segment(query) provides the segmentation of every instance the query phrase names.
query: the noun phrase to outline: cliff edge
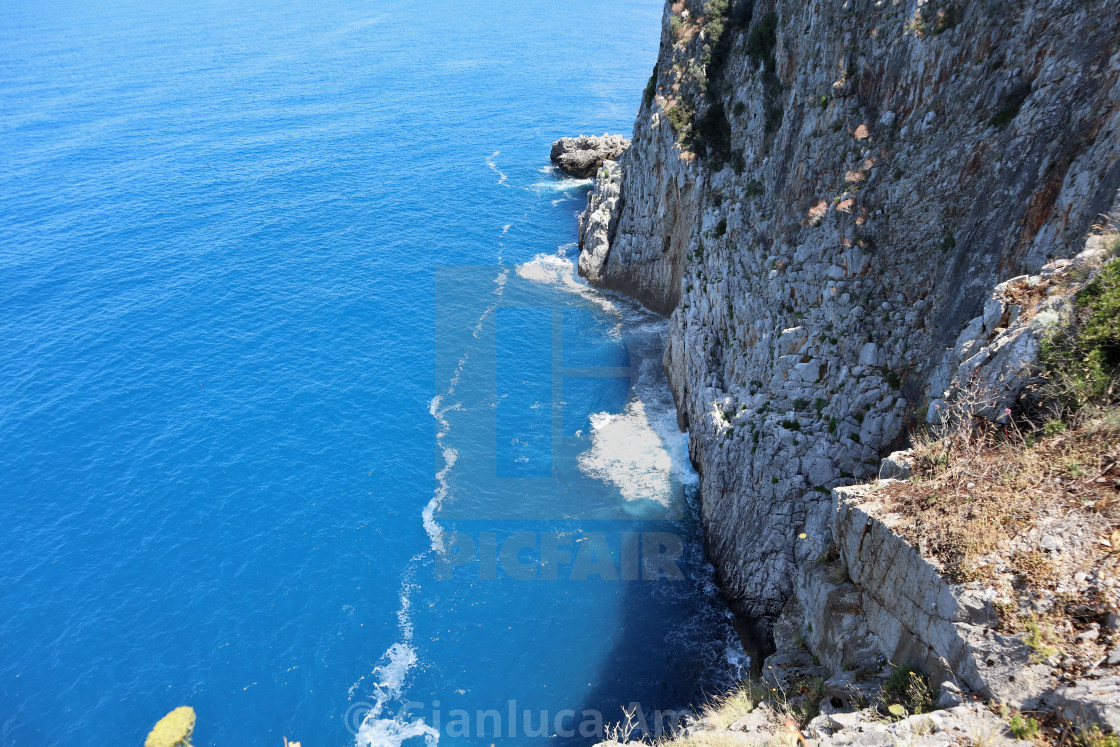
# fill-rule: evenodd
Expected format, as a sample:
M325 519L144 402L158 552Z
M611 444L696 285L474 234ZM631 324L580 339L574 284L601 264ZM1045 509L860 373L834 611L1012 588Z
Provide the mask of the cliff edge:
M627 292L671 319L664 363L701 480L702 512L709 550L734 608L752 622L764 647L803 570L829 546L834 488L874 477L884 456L907 442L910 428L938 419L941 406L964 381L982 380L1008 401L1037 352L1039 333L1027 330L1013 286L1044 275L1084 250L1117 202L1120 185L1120 1L986 0L685 1L665 5L660 52L625 153L602 164L580 226L580 272L597 284Z

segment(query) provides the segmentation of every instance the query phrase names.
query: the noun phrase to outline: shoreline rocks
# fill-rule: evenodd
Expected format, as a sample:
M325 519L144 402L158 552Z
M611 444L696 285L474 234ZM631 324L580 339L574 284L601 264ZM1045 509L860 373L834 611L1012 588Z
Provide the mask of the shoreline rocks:
M550 161L565 174L578 178L593 178L606 159L617 160L630 145L630 140L620 135L611 135L605 134L601 136L582 136L561 138L553 143L550 155Z

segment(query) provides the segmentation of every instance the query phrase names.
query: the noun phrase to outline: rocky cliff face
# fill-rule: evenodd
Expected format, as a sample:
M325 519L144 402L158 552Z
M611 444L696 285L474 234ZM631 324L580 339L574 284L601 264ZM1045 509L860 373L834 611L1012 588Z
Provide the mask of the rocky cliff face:
M886 452L906 440L907 427L931 415L956 378L991 369L990 379L1031 353L1029 344L1008 345L999 335L1015 323L1014 310L992 287L1082 251L1096 221L1115 207L1120 179L1120 2L1116 0L926 0L689 0L666 5L660 54L626 153L602 166L581 225L580 272L595 282L630 293L672 320L664 362L701 479L703 514L711 554L735 606L766 635L792 593L797 573L829 541L832 488L872 476Z

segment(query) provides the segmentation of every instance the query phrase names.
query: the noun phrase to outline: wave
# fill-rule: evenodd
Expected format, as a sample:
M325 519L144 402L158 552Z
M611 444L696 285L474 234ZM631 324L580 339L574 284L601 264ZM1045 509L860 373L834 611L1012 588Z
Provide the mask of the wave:
M541 253L534 256L531 260L516 267L516 272L518 276L530 281L542 284L554 285L568 292L579 295L597 305L603 310L621 318L621 310L602 292L594 288L578 277L575 263L569 256L569 250L575 248L574 244L560 246L556 253L550 254ZM611 334L616 339L620 339L622 329L620 324Z

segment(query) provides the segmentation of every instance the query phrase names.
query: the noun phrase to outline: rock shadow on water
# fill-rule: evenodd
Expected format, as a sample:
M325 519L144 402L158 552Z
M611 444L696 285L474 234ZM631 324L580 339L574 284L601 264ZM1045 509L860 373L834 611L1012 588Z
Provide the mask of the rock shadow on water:
M617 619L618 635L581 707L585 722L591 722L590 712L601 714L604 729L625 720L629 712L635 727L632 738L657 736L674 727L703 703L707 696L728 690L748 669L727 603L715 583L714 572L706 558L696 521L690 516L681 521L642 521L640 533L676 535L683 539L683 553L679 561L680 577L622 581L625 585ZM570 737L558 736L553 742L565 745L592 745L607 738L604 732L593 737L578 734Z

